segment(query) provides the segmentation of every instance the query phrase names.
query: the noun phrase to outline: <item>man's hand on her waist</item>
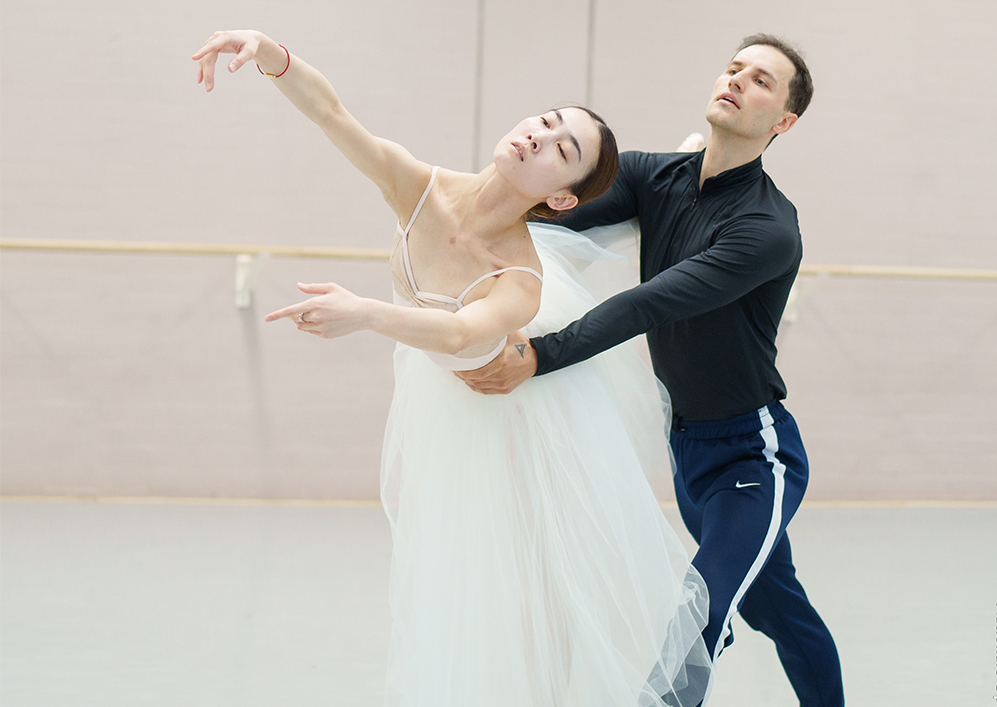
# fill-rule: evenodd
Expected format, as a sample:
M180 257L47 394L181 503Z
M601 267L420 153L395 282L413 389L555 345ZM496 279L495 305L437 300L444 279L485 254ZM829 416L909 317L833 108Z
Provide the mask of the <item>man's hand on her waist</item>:
M459 371L454 373L459 377L474 391L488 395L493 394L507 394L531 377L536 373L538 363L536 352L529 339L518 331L509 335L506 346L496 359L481 368L469 371Z

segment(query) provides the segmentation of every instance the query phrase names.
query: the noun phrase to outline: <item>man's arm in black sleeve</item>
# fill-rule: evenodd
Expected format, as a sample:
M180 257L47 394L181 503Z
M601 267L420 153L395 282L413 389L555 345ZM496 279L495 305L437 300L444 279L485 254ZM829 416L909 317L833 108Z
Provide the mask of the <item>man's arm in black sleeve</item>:
M773 229L771 219L764 218L742 222L718 239L714 246L665 270L650 280L608 299L559 332L532 339L538 361L537 375L541 375L585 360L653 328L719 308L734 301L761 284L784 273L795 264L799 250L798 235Z

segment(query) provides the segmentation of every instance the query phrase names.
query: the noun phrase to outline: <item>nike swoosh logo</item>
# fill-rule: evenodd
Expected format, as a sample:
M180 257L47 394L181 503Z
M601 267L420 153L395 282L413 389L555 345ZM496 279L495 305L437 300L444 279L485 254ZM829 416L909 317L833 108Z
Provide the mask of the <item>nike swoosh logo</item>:
M740 481L736 482L735 487L739 489L742 488L761 485L760 482L746 483L742 484Z

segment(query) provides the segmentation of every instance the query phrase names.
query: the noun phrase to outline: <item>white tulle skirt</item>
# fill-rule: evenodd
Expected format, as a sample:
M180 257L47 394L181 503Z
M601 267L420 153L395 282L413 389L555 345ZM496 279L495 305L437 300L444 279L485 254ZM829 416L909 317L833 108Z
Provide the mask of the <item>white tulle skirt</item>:
M390 600L393 617L386 704L408 707L527 707L695 704L703 697L697 685L710 664L700 633L708 615L706 588L661 512L645 474L669 462L664 411L654 377L633 349L624 345L584 363L528 381L508 396L485 396L472 392L450 372L440 369L420 351L399 344L395 354L396 385L385 437L382 467L382 498L393 536ZM577 256L578 236L554 228L534 230L544 269L542 306L526 333L534 335L559 329L596 304L564 252ZM659 695L680 692L684 698L660 700Z

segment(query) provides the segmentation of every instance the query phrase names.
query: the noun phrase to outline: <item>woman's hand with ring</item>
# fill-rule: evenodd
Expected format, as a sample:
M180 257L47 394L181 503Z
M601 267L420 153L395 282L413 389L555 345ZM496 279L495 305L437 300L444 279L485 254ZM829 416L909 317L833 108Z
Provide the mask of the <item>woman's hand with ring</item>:
M366 300L333 283L307 285L299 283L298 286L301 291L315 296L298 304L275 311L265 317L265 321L270 322L285 318L294 320L299 330L325 338L337 338L367 328L368 314L364 305Z

